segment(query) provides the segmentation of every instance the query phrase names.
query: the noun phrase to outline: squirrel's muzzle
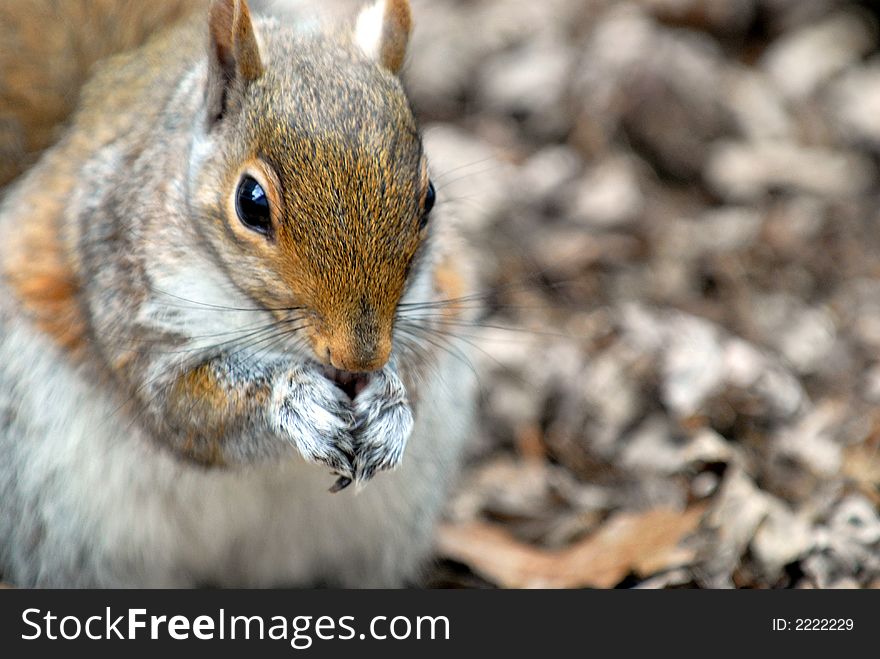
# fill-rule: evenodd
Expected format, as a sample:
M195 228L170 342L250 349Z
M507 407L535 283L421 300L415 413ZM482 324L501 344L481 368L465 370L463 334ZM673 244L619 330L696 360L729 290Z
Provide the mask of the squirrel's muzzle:
M368 351L353 349L348 345L327 346L327 359L332 367L341 371L356 373L364 373L379 370L388 362L391 350L389 341L386 346L378 347Z
M313 346L317 359L324 365L342 371L353 373L365 373L380 370L389 360L392 348L391 331L391 323L382 323L373 314L362 315L356 322L337 323L335 327L328 327L313 336Z

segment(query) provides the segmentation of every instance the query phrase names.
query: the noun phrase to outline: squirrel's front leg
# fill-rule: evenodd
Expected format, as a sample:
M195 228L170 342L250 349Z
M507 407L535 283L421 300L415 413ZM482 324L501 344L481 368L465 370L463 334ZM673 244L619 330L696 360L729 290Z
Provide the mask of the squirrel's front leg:
M402 460L405 448L414 424L413 414L404 385L393 366L389 364L382 370L373 374L367 386L354 399L355 424L354 431L355 450L354 465L354 480L359 483L367 481L378 471L397 468Z
M354 452L352 433L355 423L355 417L349 400L345 394L321 374L307 367L296 367L280 373L274 384L269 411L269 422L273 430L295 446L302 457L308 461L327 465L342 478L353 478L351 457Z
M305 365L292 365L285 360L262 362L240 357L220 356L169 375L166 381L154 380L152 402L151 409L159 411L160 436L172 444L172 448L192 459L205 464L237 464L276 459L290 452L291 446L307 461L326 466L343 478L355 478L352 457L354 452L353 429L356 423L351 401L321 373Z

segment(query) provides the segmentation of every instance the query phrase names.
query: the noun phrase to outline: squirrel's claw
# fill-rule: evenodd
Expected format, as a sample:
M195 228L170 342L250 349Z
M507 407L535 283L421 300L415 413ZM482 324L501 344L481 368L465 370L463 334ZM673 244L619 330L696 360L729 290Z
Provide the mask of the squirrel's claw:
M339 476L335 483L329 488L329 493L336 493L341 491L345 489L353 483L352 479L346 476Z

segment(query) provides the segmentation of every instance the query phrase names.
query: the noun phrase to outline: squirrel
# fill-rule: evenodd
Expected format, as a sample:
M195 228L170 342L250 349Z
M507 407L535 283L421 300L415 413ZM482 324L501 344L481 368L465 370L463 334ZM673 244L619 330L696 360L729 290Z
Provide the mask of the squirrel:
M0 220L0 576L22 587L264 587L287 586L393 587L419 584L432 547L432 534L473 419L476 379L456 330L466 321L467 264L448 227L431 216L436 197L416 119L400 79L413 22L408 0L378 0L344 26L258 15L244 0L133 2L122 0L51 2L33 0L26 9L18 3L0 4L0 39L5 43L0 90L0 125L19 133L14 150L0 135L0 147L18 156L5 172L12 177L36 152L46 149L3 193ZM38 73L45 66L67 62L72 73ZM45 108L39 99L60 99L57 107Z

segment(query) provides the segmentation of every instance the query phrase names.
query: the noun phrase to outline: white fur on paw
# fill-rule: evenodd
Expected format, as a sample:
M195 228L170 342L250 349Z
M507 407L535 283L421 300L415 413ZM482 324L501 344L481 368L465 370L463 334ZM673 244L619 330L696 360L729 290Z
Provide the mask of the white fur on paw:
M289 440L306 460L328 466L340 476L353 477L353 468L351 458L355 450L352 433L356 421L349 399L322 375L304 368L290 370L276 385L273 392L271 420L274 430Z
M394 469L401 463L407 443L413 428L414 420L403 383L392 370L386 369L374 375L369 384L355 399L355 413L356 423L354 432L355 442L354 475L355 482L364 482L373 477L378 471Z

